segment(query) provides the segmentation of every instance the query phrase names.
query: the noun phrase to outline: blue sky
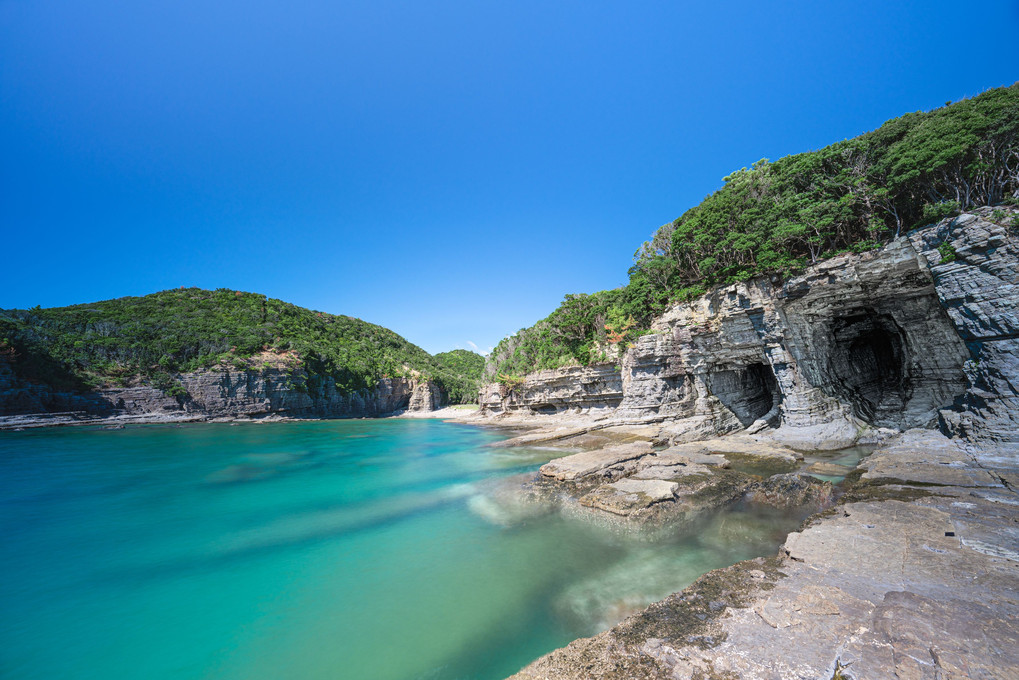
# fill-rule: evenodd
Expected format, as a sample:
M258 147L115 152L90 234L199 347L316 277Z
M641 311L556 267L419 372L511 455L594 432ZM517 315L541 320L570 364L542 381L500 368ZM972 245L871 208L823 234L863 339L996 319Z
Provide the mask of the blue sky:
M319 310L356 316L391 328L431 352L476 345L482 350L552 311L565 294L623 286L634 250L654 231L719 187L723 176L764 156L773 159L853 136L907 111L932 108L1019 79L1019 2L719 2L258 2L0 0L0 307L54 306L146 293L184 285L260 292Z

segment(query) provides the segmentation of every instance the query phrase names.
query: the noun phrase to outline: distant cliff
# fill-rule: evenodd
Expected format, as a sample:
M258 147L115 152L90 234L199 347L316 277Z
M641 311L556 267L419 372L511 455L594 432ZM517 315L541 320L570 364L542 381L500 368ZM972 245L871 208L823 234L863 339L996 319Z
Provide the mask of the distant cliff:
M474 401L483 364L481 356L461 350L433 356L387 329L349 317L311 311L260 295L230 290L177 289L145 296L51 309L0 310L0 417L62 413L67 418L157 415L172 417L213 417L283 415L294 417L333 417L378 416L405 409L432 410L450 402Z

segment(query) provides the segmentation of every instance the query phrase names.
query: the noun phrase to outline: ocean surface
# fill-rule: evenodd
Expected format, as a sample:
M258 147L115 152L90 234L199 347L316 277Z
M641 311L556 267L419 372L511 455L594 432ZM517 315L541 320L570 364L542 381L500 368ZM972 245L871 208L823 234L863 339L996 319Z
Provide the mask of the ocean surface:
M633 611L686 585L708 570L775 551L800 517L732 510L706 517L686 532L632 532L550 514L514 502L509 489L560 451L485 448L502 434L436 420L389 420L151 426L115 430L64 428L0 433L0 677L7 679L162 678L436 680L504 678L547 651L610 626Z

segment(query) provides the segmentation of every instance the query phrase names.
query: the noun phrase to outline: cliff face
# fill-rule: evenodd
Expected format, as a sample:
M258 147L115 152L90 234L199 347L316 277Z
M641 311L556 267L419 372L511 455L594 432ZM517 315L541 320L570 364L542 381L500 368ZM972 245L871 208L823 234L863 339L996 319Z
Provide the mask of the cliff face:
M299 388L301 371L290 373L274 369L265 371L217 371L182 375L179 379L188 394L180 399L168 396L150 386L104 390L98 394L112 405L116 412L131 414L180 411L201 413L210 417L256 417L273 414L295 417L356 417L385 415L408 407L417 382L402 378L383 379L373 389L344 394L339 393L331 381L327 381L314 392ZM419 410L430 410L426 404L418 404Z
M963 365L967 388L952 407L941 411L944 430L971 440L988 440L997 443L1005 453L1019 453L1019 227L1005 227L987 220L985 210L982 216L966 215L910 235L911 244L920 252L921 260L931 271L939 300L967 348L970 360ZM937 246L946 242L954 248L956 260L941 265Z
M106 389L84 394L56 391L45 385L21 383L13 376L8 357L0 357L0 413L7 415L62 414L72 417L136 416L259 417L270 415L311 418L370 417L385 415L406 409L420 411L434 410L444 405L444 396L434 383L403 378L383 379L372 389L342 394L328 378L311 392L305 387L303 370L268 369L261 371L214 370L183 374L176 378L187 394L180 397L171 396L150 385Z
M491 412L521 410L548 413L608 406L622 420L674 420L675 439L691 439L744 429L777 428L776 435L792 444L846 446L868 429L935 427L970 438L990 439L1019 449L1019 241L1015 228L992 222L987 208L913 232L875 252L835 257L809 268L803 275L782 283L761 279L720 288L692 302L671 307L624 355L617 373L613 365L561 369L532 374L515 390L492 384L481 391L481 407ZM943 263L939 247L948 242L955 249L956 260Z
M495 382L482 387L479 398L482 408L493 411L507 411L523 410L536 413L550 414L568 410L610 409L619 406L623 396L623 382L621 372L612 363L585 367L570 367L533 373L526 376L523 383L511 389Z

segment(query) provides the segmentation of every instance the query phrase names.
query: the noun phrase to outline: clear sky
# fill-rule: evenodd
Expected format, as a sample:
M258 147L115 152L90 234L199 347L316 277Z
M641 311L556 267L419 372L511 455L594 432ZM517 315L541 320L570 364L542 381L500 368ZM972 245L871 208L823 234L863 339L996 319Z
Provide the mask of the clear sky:
M857 135L907 111L929 109L1019 79L1019 2L1003 2L479 2L148 0L0 0L0 307L56 306L188 286L250 290L323 311L352 315L389 327L430 352L491 345L548 314L567 292L592 292L625 284L633 252L655 230L719 187L723 176L764 156L773 159Z

